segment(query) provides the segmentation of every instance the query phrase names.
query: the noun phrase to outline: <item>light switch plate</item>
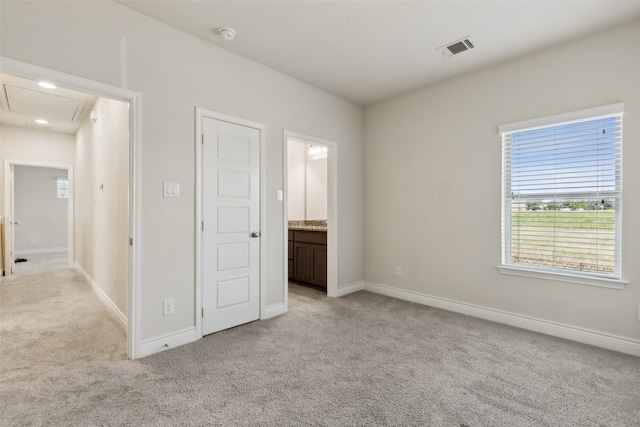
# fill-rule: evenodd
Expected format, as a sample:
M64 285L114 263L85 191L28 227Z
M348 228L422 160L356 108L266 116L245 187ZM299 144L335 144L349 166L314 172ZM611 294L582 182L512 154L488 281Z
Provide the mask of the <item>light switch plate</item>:
M164 182L164 196L165 198L170 197L180 197L180 183Z

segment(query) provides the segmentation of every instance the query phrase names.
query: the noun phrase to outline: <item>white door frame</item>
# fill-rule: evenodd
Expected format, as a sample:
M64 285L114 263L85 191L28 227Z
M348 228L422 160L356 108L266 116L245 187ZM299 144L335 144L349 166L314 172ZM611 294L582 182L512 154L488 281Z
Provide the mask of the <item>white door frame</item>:
M73 166L65 164L57 164L34 162L8 159L4 159L4 170L3 185L4 203L3 216L13 223L15 223L15 218L13 218L15 208L11 199L11 195L15 195L15 188L14 181L9 178L11 172L12 166L23 166L51 168L66 170L69 183L68 214L67 216L68 226L68 266L72 268L74 258L73 253L74 248L73 227L74 222L73 207ZM9 239L5 238L5 265L10 253L15 259L15 243L13 237ZM15 224L10 225L14 228ZM11 268L11 264L9 264L9 269Z
M8 276L13 274L13 269L15 258L14 250L15 242L14 244L15 235L13 227L14 215L14 196L13 192L14 184L14 173L9 162L5 162L4 166L3 183L3 197L2 201L3 211L2 211L4 230L3 253L4 257L3 262L3 274Z
M3 57L0 57L0 72L35 80L44 79L54 82L59 86L86 92L100 96L126 102L129 104L129 235L130 239L127 329L127 339L128 357L133 360L140 356L141 292L141 192L141 143L142 139L141 126L141 94L130 90L110 85Z
M283 273L284 281L283 285L284 293L283 297L285 306L288 310L288 190L288 139L293 138L328 147L327 164L327 221L328 225L327 230L327 297L338 297L338 280L337 273L338 251L338 220L337 205L338 159L337 152L338 144L334 142L290 131L284 129L283 136L283 184L285 193L283 211Z
M203 269L202 248L202 223L203 219L202 206L203 195L202 174L202 147L203 135L202 122L203 118L210 118L256 129L260 132L260 231L261 235L260 242L259 280L260 284L260 319L266 319L266 241L269 235L266 225L266 145L265 125L259 123L208 110L200 107L196 107L195 156L196 160L195 201L195 262L195 300L196 314L195 318L196 332L198 339L203 337L202 313L203 309L203 294L202 279Z

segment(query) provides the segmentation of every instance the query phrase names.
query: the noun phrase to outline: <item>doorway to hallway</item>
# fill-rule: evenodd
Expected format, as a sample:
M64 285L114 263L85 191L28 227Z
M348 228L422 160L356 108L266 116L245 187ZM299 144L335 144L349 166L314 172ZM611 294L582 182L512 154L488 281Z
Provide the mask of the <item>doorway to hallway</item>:
M55 167L31 164L27 165L10 163L10 177L11 175L10 189L13 208L13 259L14 263L11 267L14 275L33 270L32 266L37 260L39 265L37 270L41 270L45 265L52 265L60 263L67 267L71 266L73 261L71 248L72 244L73 214L69 201L72 197L69 184L72 171L71 166L63 167Z
M139 331L140 315L140 274L139 270L140 256L140 176L140 94L127 90L9 59L1 58L0 69L3 75L9 75L34 82L47 81L62 89L92 94L104 100L99 109L93 111L84 136L85 141L92 138L95 126L103 126L105 133L115 126L106 126L105 116L112 105L125 105L125 115L116 128L124 127L124 161L119 161L109 158L86 164L85 172L99 169L99 165L108 168L117 163L123 166L127 174L114 173L125 177L124 190L118 190L119 194L124 195L124 203L119 203L115 209L104 209L104 204L115 191L119 185L101 177L92 180L84 179L74 188L76 194L83 190L89 204L83 204L84 210L81 215L76 212L75 225L91 219L97 224L110 215L125 218L112 229L96 226L89 232L75 233L69 244L70 254L77 250L79 254L85 254L90 262L82 262L82 270L92 269L89 280L96 294L107 308L118 318L113 308L117 308L121 315L118 320L125 328L128 358L138 358L140 343ZM7 154L5 133L3 129L2 165L4 170L2 174L3 182L2 214L5 225L13 220L10 211L11 204L7 197L8 164L21 162L26 156L25 151L42 156L47 154L38 150L29 150L27 143L22 150L16 149ZM124 273L115 275L107 269L101 268L101 260L108 254L102 250L106 246L99 244L93 246L101 249L91 252L86 243L110 237L116 238L123 243L123 248L109 254L119 256L118 269ZM109 294L114 288L121 289L119 306ZM97 281L90 278L101 275L109 278ZM70 206L80 206L70 200ZM112 230L121 231L124 237L115 237L122 235ZM73 256L74 266L79 257ZM103 173L113 173L104 169ZM105 140L113 139L106 135ZM37 128L41 132L47 129ZM107 202L113 207L115 203ZM16 126L10 125L14 131Z

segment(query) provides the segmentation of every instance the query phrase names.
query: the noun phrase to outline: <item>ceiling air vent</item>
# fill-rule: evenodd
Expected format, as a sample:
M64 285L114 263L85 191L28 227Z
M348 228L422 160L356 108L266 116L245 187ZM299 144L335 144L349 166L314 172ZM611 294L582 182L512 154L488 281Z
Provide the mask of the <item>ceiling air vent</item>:
M444 57L450 57L474 48L474 44L470 41L468 35L467 37L447 45L441 47L437 49Z

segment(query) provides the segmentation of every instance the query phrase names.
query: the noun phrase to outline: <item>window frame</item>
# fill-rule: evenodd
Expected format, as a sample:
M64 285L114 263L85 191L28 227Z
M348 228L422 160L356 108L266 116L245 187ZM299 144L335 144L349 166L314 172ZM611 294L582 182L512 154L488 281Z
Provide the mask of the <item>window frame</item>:
M613 274L607 274L540 266L532 264L515 264L511 262L511 199L507 197L507 189L511 189L510 175L506 173L507 163L505 153L506 146L505 135L537 128L560 126L572 123L619 115L622 121L624 103L618 103L598 107L501 125L499 131L501 138L502 171L501 182L501 264L497 267L501 273L506 274L538 278L618 289L622 289L627 282L622 277L622 211L621 207L617 208L615 213L614 244L614 262L615 266ZM616 171L618 199L622 202L622 151L620 151L620 169ZM622 135L620 141L620 150L622 150Z

